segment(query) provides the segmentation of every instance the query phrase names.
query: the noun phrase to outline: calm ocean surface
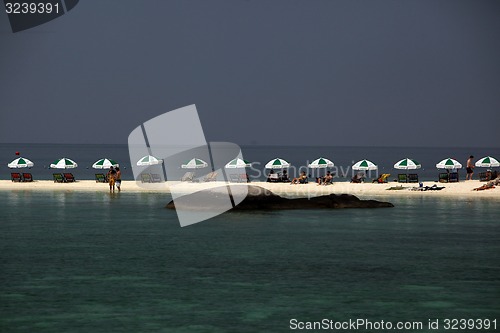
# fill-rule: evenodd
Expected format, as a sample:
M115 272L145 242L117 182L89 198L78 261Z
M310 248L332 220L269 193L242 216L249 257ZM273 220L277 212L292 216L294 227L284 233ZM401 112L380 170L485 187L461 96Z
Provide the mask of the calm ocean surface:
M438 148L414 147L404 148L398 147L286 147L260 146L241 146L244 158L255 163L253 169L247 170L252 179L264 179L261 173L265 164L270 160L277 157L284 158L297 168L303 166L317 158L324 157L331 159L337 167L334 171L341 177L337 181L350 180L353 174L350 168L354 163L362 159L368 159L379 166L379 173L391 173L391 179L396 178L398 173L404 172L394 169L393 165L398 161L406 157L415 159L422 164L422 169L416 170L421 180L432 181L437 180L439 172L434 166L444 158L451 157L456 159L464 165L470 154L474 155L476 159L489 155L500 159L500 148L467 148L445 147ZM7 168L7 164L16 158L15 152L19 151L23 157L30 158L36 165L31 169L34 179L52 179L52 173L57 171L48 168L52 162L61 157L67 157L76 161L80 167L71 171L77 179L94 179L95 170L91 167L94 162L101 158L111 158L117 161L122 168L123 179L133 180L127 145L94 145L86 144L82 145L50 144L0 144L0 179L10 179L11 170ZM461 179L465 179L465 172L463 168L460 172ZM376 177L376 173L372 172L372 177ZM203 173L209 173L208 169ZM310 171L314 175L314 169Z
M0 191L0 332L132 332L289 332L289 321L293 318L303 321L316 321L326 318L338 321L363 318L373 321L426 321L436 318L487 318L500 320L500 201L496 199L467 199L385 198L396 206L388 209L319 210L239 213L230 212L199 224L181 228L174 211L163 208L170 199L168 195L148 193L127 193L120 193ZM81 178L93 177L93 169L85 169L100 157L109 156L126 164L127 154L126 146L24 146L0 145L1 163L9 163L17 150L38 164L31 171L41 179L50 177L52 171L42 168L60 155L73 158L83 166L73 172ZM389 148L320 148L282 149L268 148L244 148L245 158L265 162L275 156L297 161L324 155L340 164L366 157L388 167L399 158L407 155L403 149ZM425 166L447 156L487 155L500 156L498 150L428 149L412 148L410 153ZM6 166L1 168L3 177L8 178L10 170ZM422 171L434 175L437 171L431 168ZM424 329L416 332L446 332Z
M500 318L500 206L498 200L465 200L404 198L390 199L397 207L388 209L370 209L228 213L196 225L180 228L174 211L163 208L169 195L146 193L103 193L0 191L0 332L289 332L289 319L311 321L326 318L339 321L361 318L377 321L426 321L432 318Z

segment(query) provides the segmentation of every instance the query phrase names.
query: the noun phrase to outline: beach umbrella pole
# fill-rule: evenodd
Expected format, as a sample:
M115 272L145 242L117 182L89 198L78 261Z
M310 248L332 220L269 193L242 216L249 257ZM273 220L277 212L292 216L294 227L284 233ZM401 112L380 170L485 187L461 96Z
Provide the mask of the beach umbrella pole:
M162 163L162 169L165 182L166 180L167 182L167 174L165 164L167 163Z

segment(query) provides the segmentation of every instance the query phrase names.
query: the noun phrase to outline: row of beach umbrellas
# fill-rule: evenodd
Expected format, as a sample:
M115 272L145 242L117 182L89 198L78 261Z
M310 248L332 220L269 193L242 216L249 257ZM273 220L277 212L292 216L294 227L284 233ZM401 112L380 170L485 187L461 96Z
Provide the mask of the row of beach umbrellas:
M394 164L394 169L407 170L421 169L421 164L416 160L409 158L405 158ZM71 169L79 166L76 162L68 158L60 158L50 164L50 168L59 169ZM18 168L30 168L34 166L34 163L25 157L20 157L8 163L8 167L13 169ZM352 166L353 170L364 171L377 170L379 166L368 160L364 159L357 162ZM458 169L462 168L462 164L451 158L446 158L435 165L439 169ZM500 167L500 161L490 156L487 156L482 158L475 163L475 167ZM193 158L180 166L184 169L196 169L208 167L208 163L198 158ZM284 169L289 168L291 164L285 160L280 158L275 158L264 165L268 169ZM330 168L335 165L332 161L324 157L320 157L307 165L311 168ZM117 162L111 159L103 158L91 165L95 169L106 169L119 166ZM150 155L146 155L137 162L137 166L149 166L161 164L164 161ZM225 168L242 168L251 166L251 162L238 158L236 158L226 164Z
M50 168L59 169L68 169L77 168L78 164L73 160L69 158L60 158L50 164ZM8 163L8 167L13 169L22 168L30 168L34 166L34 163L30 160L24 157L20 157ZM111 167L118 167L119 165L116 161L107 158L103 158L93 163L92 168L97 169L108 169ZM208 166L208 163L198 158L193 158L181 166L182 168L191 169L204 168ZM153 156L149 155L143 157L137 162L137 166L148 166L157 165L162 163L164 161ZM228 163L228 168L235 168L245 166L250 166L249 162L240 159L236 159Z
M421 164L416 160L409 158L405 158L393 164L395 169L406 170L413 170L421 168ZM379 166L368 160L364 159L355 163L352 167L353 170L364 171L377 170ZM462 164L451 158L447 158L436 164L436 168L441 169L458 169L462 168ZM482 158L475 163L475 167L500 167L500 161L490 156ZM290 167L290 163L280 158L277 158L267 163L265 167L271 169L282 169ZM328 159L324 158L319 158L310 163L307 167L314 168L326 168L333 167L334 163Z
M394 164L394 168L399 169L409 170L420 169L422 165L413 159L406 158ZM456 160L451 158L446 158L436 164L436 168L441 169L461 169L463 165ZM475 164L476 167L500 167L500 162L496 159L490 156L486 156L478 160Z
M78 167L77 163L71 159L67 158L61 158L56 160L50 164L50 168L57 169L72 169ZM34 164L31 160L21 157L14 160L10 163L8 163L8 167L12 169L23 168L30 168L34 166ZM97 161L92 165L93 168L98 169L106 169L112 166L115 167L119 164L109 159L105 158Z

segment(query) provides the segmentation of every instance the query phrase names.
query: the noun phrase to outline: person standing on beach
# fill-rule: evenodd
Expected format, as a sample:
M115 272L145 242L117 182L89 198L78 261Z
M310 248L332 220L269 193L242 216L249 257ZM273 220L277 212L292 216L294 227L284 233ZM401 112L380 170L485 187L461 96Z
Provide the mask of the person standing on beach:
M473 161L474 156L472 155L471 154L468 160L467 159L466 169L467 173L466 178L466 180L472 180L474 166Z
M111 166L107 174L108 182L109 184L110 192L114 192L115 190L115 189L116 172L112 166Z
M121 191L121 172L119 167L116 167L116 171L115 180L116 186L119 192Z

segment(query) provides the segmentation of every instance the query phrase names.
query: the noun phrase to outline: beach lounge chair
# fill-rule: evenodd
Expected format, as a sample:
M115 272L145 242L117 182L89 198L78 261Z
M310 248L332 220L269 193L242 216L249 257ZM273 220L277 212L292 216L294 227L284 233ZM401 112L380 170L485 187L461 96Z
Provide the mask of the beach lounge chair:
M147 173L143 173L142 175L141 173L141 182L144 183L151 183L153 182L151 174Z
M360 183L364 182L365 176L365 174L361 172L359 172L351 178L351 183Z
M239 175L240 181L246 183L250 182L250 180L247 174L245 173L246 174L241 174Z
M282 178L281 178L279 174L275 173L273 173L268 175L267 182L277 182L281 181Z
M371 182L373 183L387 183L388 181L389 176L390 178L390 174L383 174L381 175L376 179Z
M459 182L459 176L458 172L450 172L448 179L448 182Z
M494 179L497 178L497 173L496 171L492 172L491 170L486 170L488 171L479 173L479 179L481 182L485 181L489 181Z
M408 183L417 183L419 182L418 175L419 174L408 174Z
M356 176L352 177L352 178L350 182L353 183L360 183L362 182L360 178L357 178L357 176Z
M96 183L106 183L107 181L106 176L104 174L100 173L101 174L95 174L95 177Z
M449 179L449 174L447 173L440 173L439 176L438 181L442 183L448 183Z
M231 182L240 182L245 183L250 182L250 180L247 174L230 174L229 177Z
M67 182L75 182L75 179L72 173L63 173L64 181Z
M185 175L181 177L181 181L184 182L192 182L194 180L194 176L195 176L194 172L187 172L184 174Z
M217 172L213 171L213 172L208 173L203 180L205 182L209 182L218 180L217 179Z
M408 176L405 174L398 174L398 182L401 183L407 183L408 181Z
M30 173L23 173L22 176L22 181L25 182L32 182L33 180L32 174Z
M480 172L478 176L479 176L479 181L487 181L488 179L487 180L487 176L486 172Z
M163 180L160 174L151 174L151 181L154 183L158 183L163 182Z
M229 177L230 182L240 182L240 176L237 174L230 174Z
M11 173L11 181L14 182L20 182L22 181L22 177L20 173Z
M63 183L65 181L63 175L60 173L55 173L54 172L53 177L54 182L61 183Z

